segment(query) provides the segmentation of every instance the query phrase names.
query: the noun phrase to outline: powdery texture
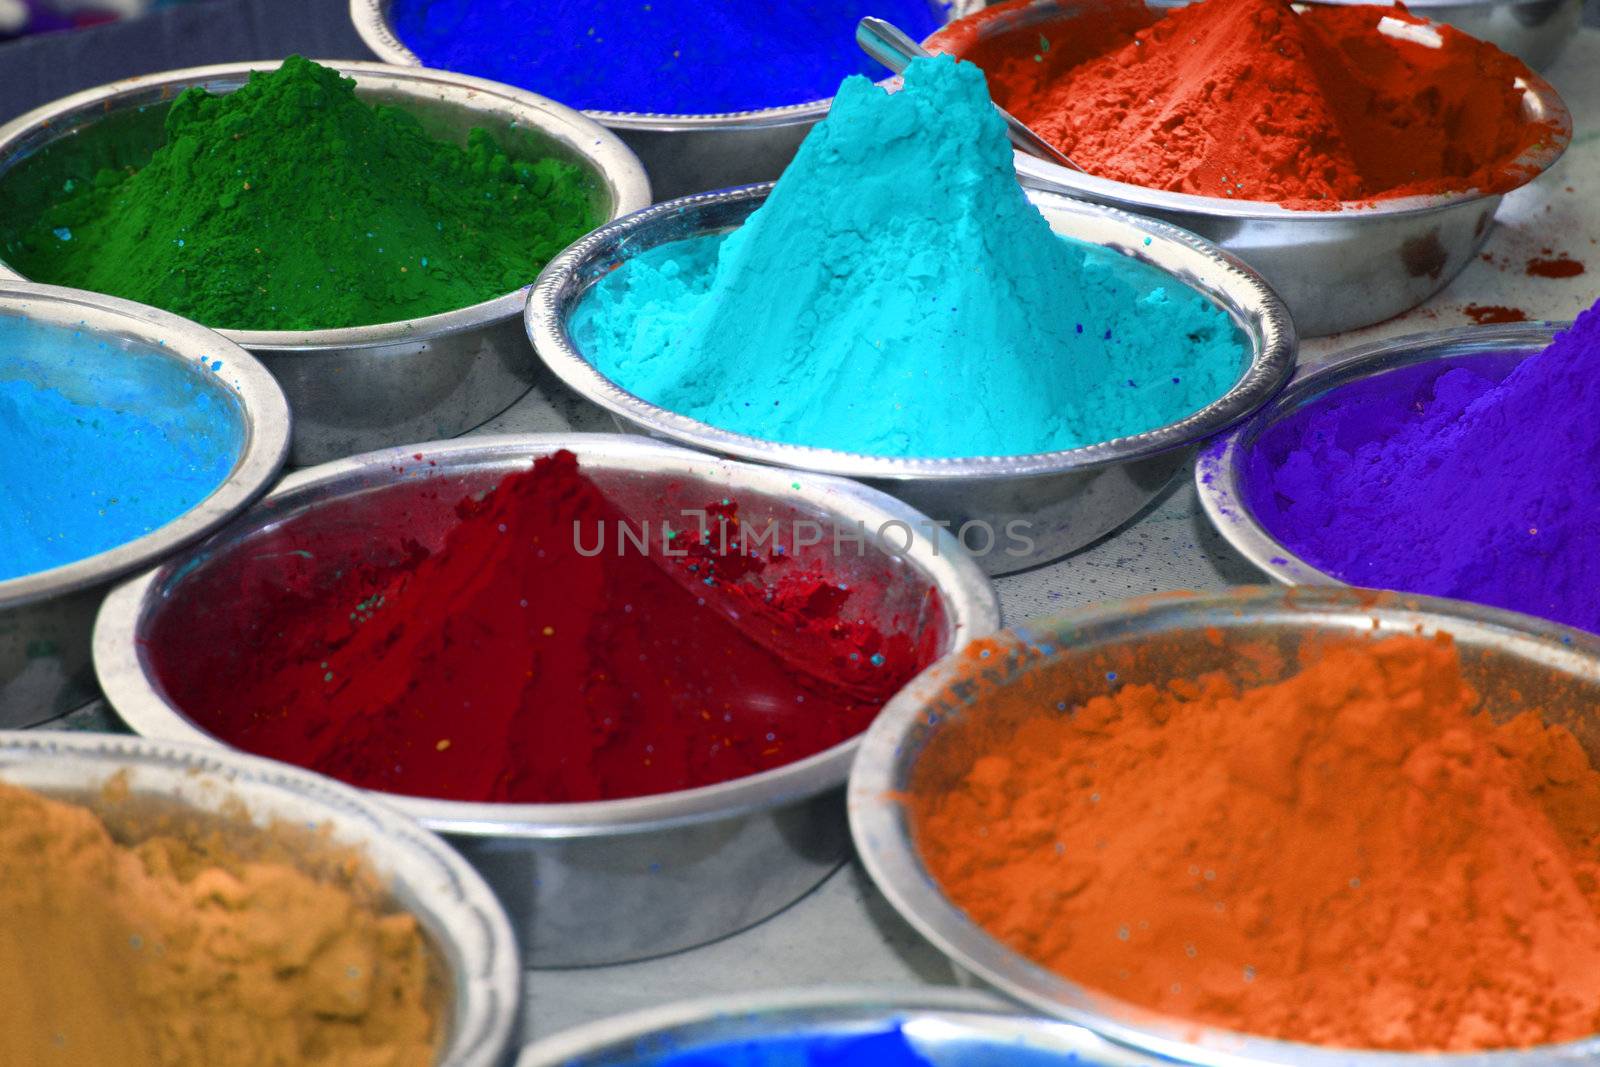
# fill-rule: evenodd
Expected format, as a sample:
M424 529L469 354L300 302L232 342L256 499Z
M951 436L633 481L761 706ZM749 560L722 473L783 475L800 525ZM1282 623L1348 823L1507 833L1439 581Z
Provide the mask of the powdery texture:
M151 655L166 691L202 728L243 749L314 769L365 788L457 800L558 803L650 795L722 782L791 763L859 734L893 693L934 656L937 623L915 634L887 633L843 615L846 604L867 594L772 553L745 547L736 502L708 503L710 534L679 531L673 557L654 536L647 551L624 545L617 524L640 531L579 469L572 453L560 452L458 506L459 521L436 554L414 544L401 565L356 567L327 589L294 577L300 552L315 557L316 546L290 545L244 578L255 626L254 644L219 656L215 630L175 622L152 636Z
M102 171L89 183L69 185L23 233L6 233L0 251L29 278L121 296L169 310L216 328L265 330L314 330L402 321L470 306L528 285L549 258L601 221L590 203L593 180L575 165L551 159L513 162L485 130L473 130L465 147L432 139L404 109L366 104L355 96L353 81L298 56L275 71L254 73L242 88L219 97L193 87L177 98L166 119L166 143L137 172Z
M938 457L1025 454L1072 448L1154 429L1187 416L1226 393L1249 360L1246 344L1225 314L1171 278L1122 256L1058 237L1020 191L1008 142L978 68L942 57L911 64L902 92L889 95L861 77L843 83L829 117L812 132L764 205L731 235L667 244L630 259L595 285L573 317L574 338L604 374L645 400L724 429L775 441L880 455Z
M1354 584L1466 599L1548 618L1600 633L1600 385L1600 309L1590 308L1544 351L1515 364L1483 357L1396 371L1334 391L1261 435L1247 469L1247 496L1260 521L1284 544L1316 567Z
M1122 687L1055 714L1060 692L1080 684L1045 668L1010 688L990 691L932 742L907 799L923 859L944 891L977 922L1021 953L1093 989L1161 1012L1230 1029L1319 1044L1405 1051L1467 1051L1573 1040L1600 1030L1600 777L1572 734L1525 712L1498 726L1481 714L1449 638L1395 637L1334 643L1313 652L1285 680L1243 685L1218 674Z
M975 46L970 28L946 36L947 46L986 67L1001 103L1095 175L1163 190L1325 209L1339 202L1479 189L1504 192L1533 176L1515 158L1551 134L1550 126L1525 122L1517 78L1531 75L1520 61L1447 26L1433 31L1399 7L1324 5L1297 14L1286 0L1204 0L1153 21L1141 10L1092 20L1058 19ZM1015 3L988 12L983 19L1005 18ZM1399 33L1379 31L1384 20Z
M119 843L91 810L0 783L0 904L7 919L0 931L0 1061L8 1065L94 1067L431 1067L437 1036L425 944L414 917L380 913L348 891L281 862L243 860L222 843L155 835L135 845Z

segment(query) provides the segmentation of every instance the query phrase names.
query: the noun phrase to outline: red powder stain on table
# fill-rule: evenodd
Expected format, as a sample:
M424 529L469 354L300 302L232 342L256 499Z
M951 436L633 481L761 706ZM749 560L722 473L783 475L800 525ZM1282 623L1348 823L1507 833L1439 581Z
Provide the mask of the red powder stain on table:
M1137 0L1119 0L1090 19L1064 16L1017 26L1032 0L1012 0L936 35L933 45L978 63L988 74L997 100L1093 174L1152 188L1216 197L1277 202L1291 208L1327 209L1345 202L1463 191L1505 191L1533 177L1516 157L1553 134L1554 126L1526 121L1516 79L1534 77L1520 61L1449 27L1430 28L1397 6L1315 6L1298 15L1285 0L1203 0L1157 18ZM1380 31L1380 24L1438 42L1438 47ZM979 43L980 28L1013 26Z
M1583 274L1586 268L1584 262L1573 260L1564 254L1553 258L1534 258L1527 261L1526 273L1531 276L1547 278L1569 278Z
M1488 305L1468 304L1463 309L1464 313L1479 325L1522 322L1527 320L1528 316L1522 309L1498 305Z
M618 522L640 531L580 469L573 454L561 451L504 480L488 495L459 501L457 524L434 554L415 544L399 565L356 568L321 596L281 585L254 590L259 646L246 657L219 657L204 632L157 633L151 648L159 675L174 700L199 726L236 747L326 773L357 786L414 796L496 802L577 802L649 795L722 782L785 765L860 734L888 698L936 654L937 620L916 635L886 633L842 614L857 592L784 556L744 553L736 503L710 504L707 533L678 531L671 558L663 555L659 523L649 552L619 548ZM605 531L605 549L588 555Z

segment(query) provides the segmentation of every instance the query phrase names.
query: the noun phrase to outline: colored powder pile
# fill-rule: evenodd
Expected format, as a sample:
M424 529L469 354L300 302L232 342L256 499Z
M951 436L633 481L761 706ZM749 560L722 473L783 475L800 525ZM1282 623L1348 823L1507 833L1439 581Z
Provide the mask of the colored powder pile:
M1462 1052L1568 1041L1600 1032L1600 775L1572 733L1525 711L1497 724L1465 681L1454 643L1407 635L1328 642L1268 681L1183 672L1184 650L1143 648L1025 673L1012 687L986 690L928 744L907 799L923 861L947 894L977 923L1024 955L1091 989L1182 1019L1293 1041L1371 1049ZM1121 688L1083 698L1083 679L1122 675ZM1243 646L1240 663L1277 652Z
M639 1067L800 1067L931 1067L931 1061L917 1052L899 1026L860 1033L830 1034L779 1034L752 1040L713 1044L639 1059Z
M1543 258L1533 258L1527 261L1526 272L1529 276L1548 278L1566 278L1575 277L1585 272L1585 264L1563 254L1557 257Z
M1339 388L1263 432L1252 451L1246 471L1246 499L1259 520L1280 542L1314 566L1351 584L1460 598L1536 615L1600 633L1600 417L1600 308L1591 308L1542 352L1516 363L1480 357L1417 365Z
M572 453L560 452L458 506L459 520L435 554L414 543L400 565L343 567L330 588L307 580L321 549L313 542L286 541L260 553L261 569L236 579L246 586L255 644L221 656L215 628L174 611L151 638L152 663L171 698L202 727L230 744L381 791L457 800L556 803L650 795L737 779L809 756L859 734L893 693L935 655L942 625L934 620L913 637L843 618L843 606L870 593L800 565L774 548L745 550L735 501L708 505L708 530L676 530L670 558L659 536L643 551L623 537L649 535L580 472ZM921 607L936 621L938 609L931 586Z
M282 859L246 857L219 834L185 837L156 834L133 843L114 836L94 810L0 784L0 898L7 920L0 930L0 1061L10 1065L70 1064L74 1067L182 1067L223 1063L233 1067L429 1067L435 1060L437 1002L424 935L412 915L383 911L369 891L317 877Z
M849 79L762 207L732 234L664 244L634 257L596 283L572 315L572 336L603 374L647 401L727 430L773 441L887 456L947 457L1027 454L1074 448L1151 430L1179 420L1221 397L1242 374L1250 356L1244 338L1226 314L1172 278L1129 258L1057 236L1017 184L1008 141L978 68L941 57L911 63L903 91L890 95L863 78Z
M96 358L86 339L13 319L0 318L0 454L16 457L0 480L0 581L58 567L107 551L158 529L205 499L226 479L239 455L243 434L239 414L218 404L177 361L106 351L106 359ZM124 374L112 374L111 359Z
M1159 20L1138 0L1128 0L1088 19L1060 17L977 41L978 29L1032 1L1018 0L990 10L943 36L941 46L987 69L998 101L1093 174L1146 187L1207 196L1278 202L1293 208L1330 208L1340 202L1466 191L1502 192L1535 176L1517 157L1555 134L1554 125L1527 121L1517 79L1533 76L1519 60L1447 26L1431 27L1397 7L1316 4L1297 14L1287 0L1209 0L1178 8Z
M579 109L644 113L707 114L748 111L827 99L841 78L856 72L880 79L887 75L855 43L856 22L867 14L889 19L920 40L945 22L945 0L787 0L781 3L752 3L747 0L547 0L532 17L524 0L395 0L390 18L399 37L427 66L457 71L527 88Z
M546 157L529 162L510 159L486 130L472 130L465 147L433 139L406 110L359 101L352 80L297 56L275 71L253 73L244 87L220 97L194 87L177 97L166 118L166 141L140 170L102 171L89 182L68 181L57 202L0 241L0 254L27 277L133 299L224 329L303 330L339 328L406 320L462 308L509 293L531 282L548 259L601 220L591 203L593 179L576 165Z

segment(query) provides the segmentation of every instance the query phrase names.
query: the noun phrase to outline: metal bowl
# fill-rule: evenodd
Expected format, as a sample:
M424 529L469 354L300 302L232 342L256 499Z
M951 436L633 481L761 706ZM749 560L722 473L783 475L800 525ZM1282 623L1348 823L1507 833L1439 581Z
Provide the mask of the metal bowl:
M1293 211L1275 203L1226 199L1163 191L1084 174L1016 152L1017 171L1023 183L1164 220L1216 243L1254 268L1285 301L1302 336L1318 336L1355 329L1388 319L1422 303L1444 287L1473 259L1487 237L1503 194L1481 195L1475 192L1344 203L1333 210ZM962 55L967 44L1102 6L1099 0L1034 0L1003 18L992 16L980 23L957 23L928 39L926 47ZM1553 86L1530 73L1524 95L1527 117L1554 123L1557 133L1548 141L1531 149L1517 160L1536 178L1555 163L1572 139L1571 117ZM1171 5L1150 3L1157 10Z
M1465 602L1352 589L1245 588L1217 594L1153 597L1100 605L1007 630L983 665L981 677L959 657L949 657L917 678L888 704L864 739L847 793L851 824L858 851L873 880L901 915L961 966L1023 1003L1135 1048L1206 1067L1423 1067L1548 1067L1600 1063L1600 1037L1531 1049L1466 1055L1401 1054L1327 1048L1227 1031L1152 1012L1078 985L1026 959L980 928L943 894L924 868L901 802L922 752L951 718L984 714L983 693L1042 669L1060 670L1069 699L1087 698L1111 685L1092 667L1097 652L1135 644L1156 654L1141 655L1137 669L1121 670L1118 684L1165 683L1181 668L1186 676L1214 669L1235 676L1244 661L1235 654L1240 642L1276 646L1289 664L1301 642L1338 636L1450 632L1461 651L1466 679L1498 713L1537 708L1546 719L1569 727L1592 758L1600 761L1600 720L1589 711L1600 699L1600 636Z
M1472 36L1493 44L1520 59L1534 69L1542 71L1552 66L1582 27L1583 0L1412 0L1405 5L1409 11L1438 23L1449 24ZM1307 3L1356 3L1362 0L1300 0Z
M96 628L95 664L108 699L128 725L143 735L221 745L169 701L148 659L146 640L164 614L215 630L219 649L238 648L250 635L207 615L267 553L312 548L317 572L327 576L356 559L387 563L399 556L402 534L435 549L455 522L454 502L561 448L576 452L581 468L630 515L679 520L679 510L733 495L746 522L792 531L800 520L854 531L857 519L871 532L898 521L891 545L912 544L896 559L876 546L827 557L827 541L813 557L853 586L883 588L882 597L855 605L861 616L886 625L897 616L936 627L944 652L999 626L997 600L981 572L944 531L930 539L923 517L890 499L851 482L732 462L637 438L584 434L487 437L378 452L290 475L263 503L193 552L118 588L106 601ZM849 854L840 794L857 744L852 740L793 764L719 785L634 799L572 804L470 803L381 794L387 803L449 838L483 873L511 912L530 966L597 964L649 957L704 943L754 924L805 895ZM941 607L936 620L925 595L931 589Z
M0 781L80 804L138 826L140 812L170 813L173 803L201 817L231 818L241 802L253 823L264 828L273 823L330 828L329 846L357 849L386 887L395 905L416 917L425 933L441 979L445 1027L437 1061L442 1067L495 1067L502 1062L519 1009L520 975L515 942L504 913L481 878L437 837L356 791L315 774L261 759L192 746L114 735L30 731L0 733ZM104 789L116 775L125 774L126 792L119 783L115 804L105 800Z
M1286 309L1260 279L1232 257L1176 228L1047 192L1028 194L1057 232L1155 266L1226 311L1252 347L1250 363L1229 392L1200 411L1163 428L1077 449L1023 456L932 459L882 457L772 442L726 431L653 405L627 392L598 371L572 341L566 322L590 287L619 262L663 243L733 230L764 202L770 184L693 197L657 206L596 231L553 260L537 282L528 302L526 327L540 356L561 380L591 402L611 412L619 425L715 453L865 481L960 531L970 521L1005 545L982 553L979 562L991 574L1006 574L1048 561L1088 545L1138 513L1187 462L1196 444L1248 415L1276 393L1292 371L1297 343ZM1033 547L995 533L1023 529Z
M291 463L302 466L397 443L458 435L503 411L534 384L538 364L515 320L526 296L519 290L472 306L419 319L357 327L307 331L217 331L258 356L285 389L295 416ZM362 98L405 108L434 136L463 144L471 127L487 128L515 158L558 157L592 174L594 203L602 218L615 219L650 203L649 185L640 162L614 135L575 112L538 96L479 79L427 69L399 69L372 63L330 61L326 64L355 79ZM142 165L163 139L164 116L173 98L191 85L226 94L243 85L251 71L277 69L277 60L190 68L124 80L62 98L0 127L0 193L12 218L29 217L45 205L18 191L19 176L38 176L29 189L57 189L67 177L91 178L99 168ZM0 260L0 280L22 277Z
M1258 440L1271 427L1342 386L1420 363L1504 354L1508 361L1517 362L1546 348L1564 324L1520 323L1494 326L1471 326L1407 335L1357 347L1296 378L1277 399L1254 418L1207 449L1196 466L1195 477L1200 503L1207 517L1232 548L1274 580L1289 585L1342 586L1348 583L1313 566L1277 540L1255 515L1245 483L1250 456Z
M775 180L789 163L804 138L831 107L831 98L800 104L734 113L690 115L587 111L583 114L617 133L643 161L658 199L665 200L717 189ZM413 68L422 62L397 36L389 19L393 0L350 0L350 15L361 40L386 63ZM949 0L952 15L982 8L984 0Z
M843 1036L899 1028L920 1055L935 1067L1103 1067L1176 1067L1171 1063L1111 1044L1079 1026L1012 1013L990 998L965 991L925 989L900 991L866 987L807 991L782 991L688 1002L603 1020L553 1036L525 1047L515 1067L646 1067L673 1053L724 1042L759 1041L762 1037Z
M281 390L260 364L231 342L186 320L130 302L69 289L0 279L0 322L16 318L95 342L74 344L74 357L81 365L102 364L107 381L125 373L124 361L170 361L173 386L197 384L238 414L243 429L233 470L204 500L151 533L82 560L0 582L0 728L21 728L57 718L92 699L95 690L90 658L90 640L95 611L113 582L136 570L143 569L222 525L264 492L284 462L290 432L289 411ZM27 462L27 457L11 457L10 462Z

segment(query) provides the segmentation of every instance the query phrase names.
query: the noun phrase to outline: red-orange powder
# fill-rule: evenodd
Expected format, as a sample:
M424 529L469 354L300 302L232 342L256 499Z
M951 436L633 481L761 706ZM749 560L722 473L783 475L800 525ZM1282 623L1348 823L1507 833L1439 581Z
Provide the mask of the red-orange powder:
M1155 20L1136 0L1124 0L1089 20L1069 16L1013 30L975 46L976 26L1009 18L1030 0L1014 0L934 39L939 47L974 60L988 72L996 99L1094 174L1157 189L1244 200L1275 201L1294 208L1329 208L1339 203L1467 190L1504 191L1533 176L1516 158L1552 133L1551 126L1525 122L1517 77L1533 77L1519 60L1448 27L1432 29L1397 6L1318 6L1297 15L1285 0L1204 0ZM1437 47L1378 31L1384 25L1438 40Z
M1564 278L1575 277L1585 272L1585 264L1580 261L1574 260L1564 254L1557 257L1529 259L1526 266L1526 273L1531 276L1550 278Z
M1496 726L1465 681L1456 648L1447 638L1396 637L1339 641L1308 653L1298 670L1275 663L1276 647L1230 646L1212 656L1228 669L1151 686L1131 679L1172 677L1195 650L1148 646L1037 668L1006 689L981 681L971 708L944 724L924 752L906 800L923 860L941 888L976 921L1018 951L1084 985L1140 1006L1225 1028L1320 1044L1394 1050L1480 1050L1567 1041L1600 1031L1600 777L1573 734L1526 712ZM1494 697L1502 711L1528 706L1504 692Z
M1528 317L1525 311L1519 308L1499 305L1466 304L1462 311L1478 325L1513 323L1527 321Z

